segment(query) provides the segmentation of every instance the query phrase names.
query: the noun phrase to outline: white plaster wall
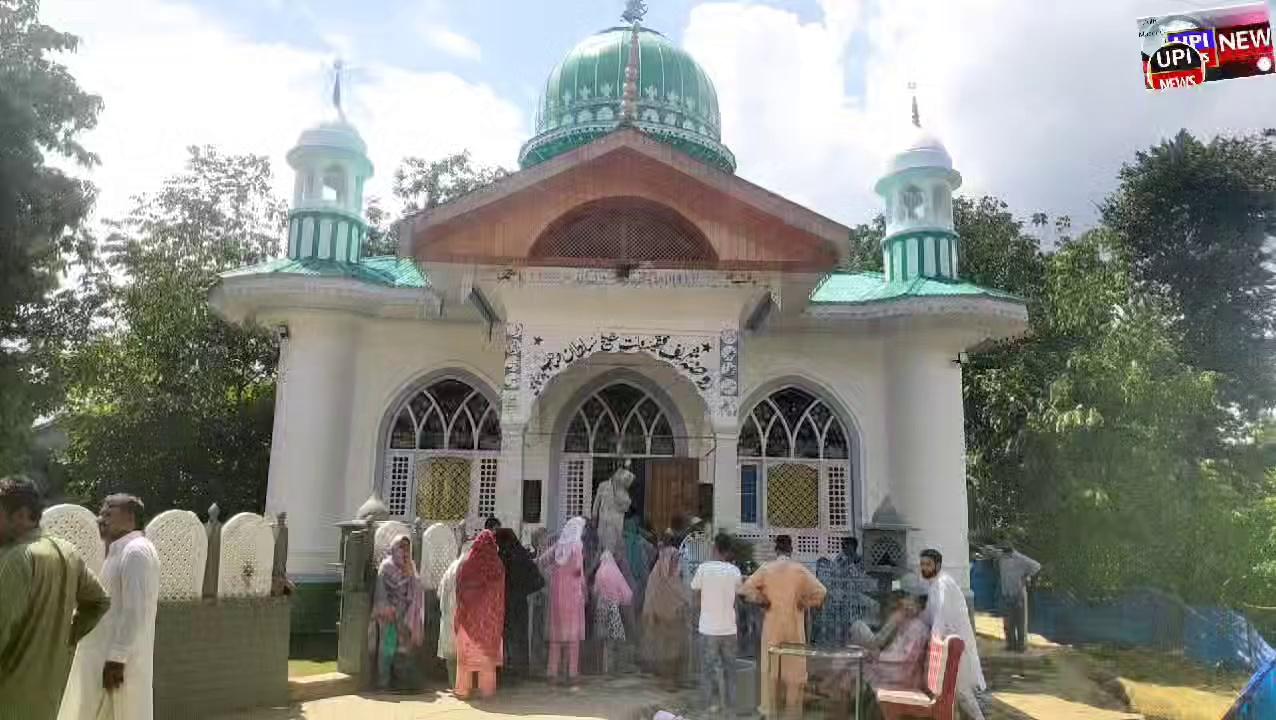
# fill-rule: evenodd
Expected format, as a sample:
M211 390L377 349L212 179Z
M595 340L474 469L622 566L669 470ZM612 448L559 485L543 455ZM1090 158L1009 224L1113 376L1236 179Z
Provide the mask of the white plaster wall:
M351 413L351 432L349 436L349 458L345 466L343 505L348 517L368 498L380 476L379 457L385 440L380 431L385 414L408 392L419 387L422 379L437 372L461 370L483 382L499 403L504 354L503 328L496 326L489 341L486 325L468 323L368 319L363 322L361 341L358 348Z
M473 323L376 319L299 311L286 318L290 328L285 388L279 399L267 511L288 511L291 529L290 572L304 574L327 573L336 556L337 522L350 518L381 478L385 414L428 376L460 370L484 384L494 398L500 398L505 346L503 328ZM840 329L828 332L772 330L742 334L740 350L740 411L744 414L762 394L793 380L822 396L844 415L856 437L856 525L865 524L889 492L908 521L922 529L910 539L910 562L922 546L939 546L958 580L966 583L966 508L960 368L950 361L956 354L948 338L914 333L898 339ZM685 425L689 455L702 459L701 478L713 477L719 526L730 527L738 513L738 476L735 458L736 428L714 427L696 388L667 364L644 354L595 354L556 376L533 405L526 429L506 429L497 510L506 524L518 525L522 479L542 480L542 518L555 522L559 441L552 436L563 414L574 411L580 389L610 374L637 373L662 390ZM715 332L734 311L721 297L690 314L684 300L651 293L644 307L611 308L598 301L539 305L526 296L527 343L538 325L577 326L582 334L607 329L647 332Z
M268 486L266 511L276 515L287 511L290 525L289 572L302 577L329 576L334 571L327 564L335 558L338 532L333 525L346 517L342 499L351 411L352 385L360 327L355 317L334 313L296 312L287 317L289 338L281 369L282 384L277 399Z
M843 330L838 332L775 332L743 335L741 342L741 417L748 413L754 404L784 380L794 380L820 395L842 413L858 438L855 471L860 482L856 510L859 526L866 522L885 496L889 486L890 470L884 426L885 408L883 342L873 334L855 335Z
M917 531L908 533L909 564L915 567L920 550L931 546L943 553L945 569L964 587L969 587L968 517L964 459L965 449L961 367L954 362L961 341L938 333L927 335L913 333L890 340L886 346L888 399L887 422L889 457L892 470L892 495L901 514Z

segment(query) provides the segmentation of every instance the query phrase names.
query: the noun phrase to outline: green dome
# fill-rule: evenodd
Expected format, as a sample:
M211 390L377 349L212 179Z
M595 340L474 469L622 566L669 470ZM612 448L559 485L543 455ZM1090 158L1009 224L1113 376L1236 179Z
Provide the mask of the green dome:
M536 113L536 134L520 151L520 164L526 168L590 142L617 129L621 118L626 66L629 58L633 27L623 25L605 30L579 43L549 75ZM720 117L716 92L707 74L691 56L654 30L639 26L639 62L637 115L633 126L648 135L669 144L702 161L732 173L735 168L735 157L720 141Z

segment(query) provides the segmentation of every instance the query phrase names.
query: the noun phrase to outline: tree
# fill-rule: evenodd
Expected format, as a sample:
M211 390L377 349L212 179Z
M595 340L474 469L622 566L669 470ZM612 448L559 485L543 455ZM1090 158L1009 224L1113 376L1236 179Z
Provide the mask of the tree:
M405 158L396 172L394 190L395 196L403 202L405 214L433 208L456 199L474 190L485 186L509 174L507 170L497 167L475 165L469 151L465 150L436 160L427 160L417 157Z
M504 168L476 165L468 150L433 160L413 157L404 158L395 174L394 197L402 204L405 215L432 208L450 202L510 174ZM366 212L369 225L369 231L364 250L364 256L394 255L398 253L397 225L388 222L389 215L377 198L370 198Z
M158 507L204 507L214 500L228 510L260 510L264 497L272 425L276 343L266 332L225 323L210 311L205 295L221 271L276 257L284 224L284 206L271 192L271 169L265 157L224 155L211 148L191 148L187 171L169 180L159 192L142 198L128 217L118 222L103 248L111 269L121 280L111 287L110 300L98 320L103 329L74 355L75 380L67 401L68 472L73 490L86 499L117 491L134 491Z
M78 39L38 22L38 0L6 0L0 4L0 472L20 467L25 459L25 442L33 419L57 404L59 376L46 366L61 351L65 324L57 320L59 314L70 312L71 294L55 302L51 298L68 257L91 246L75 233L92 207L93 186L46 164L46 158L66 158L86 168L97 161L78 141L79 135L95 126L101 99L82 91L64 66L50 59L54 53L74 51Z
M1117 234L1115 249L1123 255L1141 292L1169 302L1185 355L1195 366L1221 374L1223 397L1254 418L1276 402L1276 385L1268 342L1276 328L1276 279L1269 263L1267 246L1276 229L1276 149L1270 136L1216 137L1205 144L1183 130L1175 137L1136 155L1120 172L1118 188L1102 207L1103 222Z

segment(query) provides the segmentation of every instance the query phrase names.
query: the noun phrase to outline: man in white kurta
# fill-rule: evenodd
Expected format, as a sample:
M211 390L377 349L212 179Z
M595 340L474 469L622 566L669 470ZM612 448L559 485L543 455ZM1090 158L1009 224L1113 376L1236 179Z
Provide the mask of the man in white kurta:
M956 687L958 705L963 715L972 720L983 720L984 716L975 692L982 692L986 686L982 671L974 633L964 594L959 584L947 573L942 571L942 556L937 550L929 549L921 553L920 568L923 579L928 583L926 618L930 625L932 640L941 641L948 636L955 635L964 640L965 648L960 662Z
M159 592L159 557L154 547L141 531L142 503L132 496L112 495L105 500L98 520L104 540L109 543L101 580L111 599L110 609L99 624L78 646L58 720L153 720L153 658L155 623Z

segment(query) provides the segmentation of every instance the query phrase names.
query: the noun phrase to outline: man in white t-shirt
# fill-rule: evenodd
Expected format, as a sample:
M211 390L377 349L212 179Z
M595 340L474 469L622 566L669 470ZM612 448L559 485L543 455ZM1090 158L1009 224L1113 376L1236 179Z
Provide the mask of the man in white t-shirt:
M691 582L691 588L700 594L700 613L698 629L702 647L702 690L705 703L711 714L723 709L729 716L734 709L737 644L736 611L735 600L742 583L742 577L738 568L730 562L732 553L731 540L726 534L719 534L714 541L713 559L699 565Z

